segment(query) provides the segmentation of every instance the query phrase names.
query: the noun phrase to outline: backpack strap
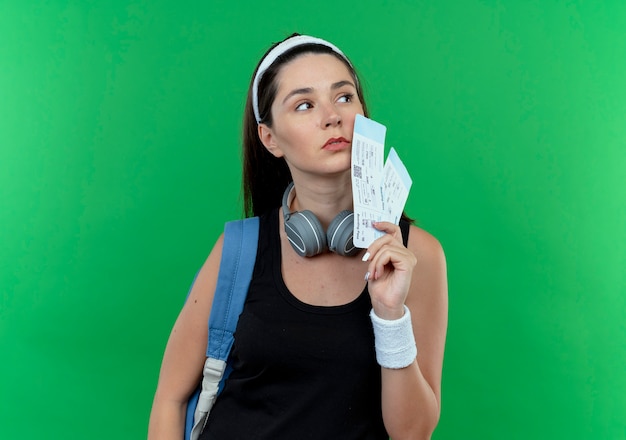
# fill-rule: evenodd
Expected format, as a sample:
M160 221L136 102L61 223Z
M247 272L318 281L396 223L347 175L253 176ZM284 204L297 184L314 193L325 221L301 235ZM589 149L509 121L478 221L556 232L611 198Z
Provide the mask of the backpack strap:
M187 415L185 426L185 440L194 440L198 438L206 423L210 411L230 372L227 362L234 340L234 332L246 298L256 259L259 229L259 217L252 217L247 219L228 222L225 226L223 247L217 283L208 324L208 334L207 357L203 371L202 388L188 402Z
M245 301L255 262L258 242L258 236L259 220L257 216L243 220L227 222L225 228L224 243L215 295L209 320L209 336L207 350L207 356L226 361L230 352L234 340L233 335Z

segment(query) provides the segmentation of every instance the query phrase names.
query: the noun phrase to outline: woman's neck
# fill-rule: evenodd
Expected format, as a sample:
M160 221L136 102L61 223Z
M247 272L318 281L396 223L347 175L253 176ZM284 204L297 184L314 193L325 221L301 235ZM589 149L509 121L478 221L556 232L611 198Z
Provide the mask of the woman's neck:
M295 196L290 206L291 211L311 210L326 229L330 223L338 213L344 210L352 210L353 205L351 179L348 173L347 178L343 176L337 179L321 179L314 181L310 179L300 179L294 178L295 189L294 187Z

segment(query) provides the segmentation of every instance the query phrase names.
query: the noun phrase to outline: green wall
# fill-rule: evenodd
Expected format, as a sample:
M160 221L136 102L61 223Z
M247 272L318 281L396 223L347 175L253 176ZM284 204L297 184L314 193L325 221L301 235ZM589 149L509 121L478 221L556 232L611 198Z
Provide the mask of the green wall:
M322 36L340 45L360 69L368 94L372 117L388 126L388 144L396 147L415 180L407 211L442 241L449 259L450 321L444 373L442 418L434 439L626 439L626 3L622 1L447 1L343 2L161 1L0 1L0 371L0 438L134 439L144 437L162 351L189 284L226 220L240 216L239 126L246 89L254 64L269 44L294 31Z

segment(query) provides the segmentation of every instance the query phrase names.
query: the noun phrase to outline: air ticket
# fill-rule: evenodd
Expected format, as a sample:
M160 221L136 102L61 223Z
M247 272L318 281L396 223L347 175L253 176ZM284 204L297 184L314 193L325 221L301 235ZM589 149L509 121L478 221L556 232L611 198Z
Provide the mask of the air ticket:
M394 148L391 149L387 161L384 161L384 145L386 130L384 125L360 115L356 116L352 141L352 180L354 219L354 232L353 241L356 247L367 248L372 242L383 234L372 226L372 222L386 221L398 224L408 196L412 181L405 167Z

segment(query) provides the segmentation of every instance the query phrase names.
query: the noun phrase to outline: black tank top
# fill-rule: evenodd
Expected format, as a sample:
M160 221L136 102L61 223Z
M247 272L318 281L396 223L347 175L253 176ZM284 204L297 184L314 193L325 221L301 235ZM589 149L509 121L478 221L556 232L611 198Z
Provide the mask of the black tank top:
M352 302L345 305L329 307L315 306L303 303L289 292L282 277L278 209L261 218L258 252L249 292L236 329L231 358L233 370L215 404L201 438L205 440L235 440L364 439L388 440L381 414L381 386L380 367L376 364L373 334L369 313L371 304L367 288ZM408 223L402 228L406 243Z

